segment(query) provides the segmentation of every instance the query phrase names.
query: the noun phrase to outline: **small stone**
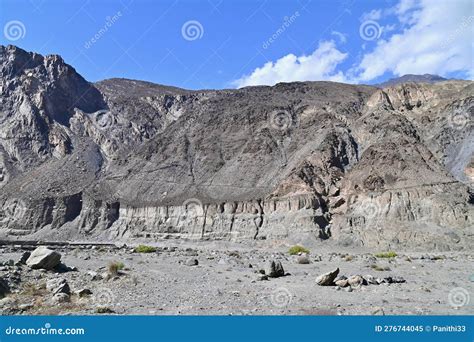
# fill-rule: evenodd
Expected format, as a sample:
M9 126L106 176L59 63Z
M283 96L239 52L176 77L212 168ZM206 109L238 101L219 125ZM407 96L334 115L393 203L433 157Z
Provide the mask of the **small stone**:
M53 303L65 303L70 301L70 297L68 294L64 293L56 293L52 298Z
M297 257L297 263L300 264L310 264L310 261L307 254L302 254Z
M350 287L345 288L345 291L348 292L352 292L353 291L352 287L348 286Z
M366 275L364 278L367 282L369 284L375 285L379 285L379 284L377 280L374 276L370 275Z
M347 279L342 279L334 281L335 285L339 286L337 287L341 287L343 288L348 286L349 284Z
M267 275L263 274L258 274L257 277L257 281L262 281L267 280L269 279Z
M76 293L79 297L83 298L81 297L85 297L87 296L92 295L92 291L89 289L86 288L76 291Z
M52 292L53 294L64 293L69 295L71 293L69 285L66 280L66 279L57 278L55 279L51 279L47 281L46 285L46 289Z
M190 258L185 261L185 265L190 266L197 266L199 264L198 260L193 258Z
M316 278L316 283L321 286L330 286L334 285L334 281L335 279L339 273L339 268L324 274L320 275Z
M50 270L56 267L60 263L61 255L57 252L47 248L42 245L34 250L26 261L26 264L33 269L43 269Z
M281 262L272 260L269 263L268 269L266 273L269 277L274 278L280 277L285 275L284 269Z

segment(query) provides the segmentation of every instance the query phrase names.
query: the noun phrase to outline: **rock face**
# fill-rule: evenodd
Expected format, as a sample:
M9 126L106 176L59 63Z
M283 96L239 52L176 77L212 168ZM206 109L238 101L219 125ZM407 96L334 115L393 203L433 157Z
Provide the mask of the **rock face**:
M323 82L279 84L273 87L252 87L235 90L191 91L131 80L115 79L89 84L58 56L42 56L9 46L0 48L0 237L124 240L139 238L157 239L170 238L245 240L312 237L378 248L464 249L473 244L474 199L472 178L474 85L472 81L446 81L434 83L403 83L383 88Z
M43 269L50 270L54 268L60 264L61 255L58 253L45 247L39 247L34 250L26 261L26 264L33 269Z

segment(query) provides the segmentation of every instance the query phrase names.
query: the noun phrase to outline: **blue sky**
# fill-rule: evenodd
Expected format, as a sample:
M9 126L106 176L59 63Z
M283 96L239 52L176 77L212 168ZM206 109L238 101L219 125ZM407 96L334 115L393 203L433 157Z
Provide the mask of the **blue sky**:
M273 84L283 81L328 80L355 83L375 83L406 73L434 73L449 77L473 79L473 2L469 0L440 1L436 0L342 0L324 1L308 0L238 1L204 0L200 1L104 0L53 1L39 0L0 0L1 45L13 44L25 49L43 54L59 54L90 82L118 76L192 89L211 88L229 88L260 84Z

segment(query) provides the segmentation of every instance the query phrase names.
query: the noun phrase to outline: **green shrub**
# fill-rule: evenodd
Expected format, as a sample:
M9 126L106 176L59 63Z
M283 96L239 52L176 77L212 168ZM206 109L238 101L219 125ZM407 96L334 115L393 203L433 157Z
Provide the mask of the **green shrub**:
M387 251L389 252L383 252L375 254L375 257L380 258L393 258L397 256L397 253L396 253L392 251Z
M144 245L140 245L136 247L135 247L134 251L138 253L152 253L156 252L157 249L155 247Z
M289 249L289 254L292 255L298 255L300 253L304 253L309 254L310 252L309 250L301 246L297 245L293 246Z
M381 266L374 264L372 264L371 267L373 270L378 271L390 271L391 269L387 266Z
M125 267L123 263L121 262L111 262L108 266L108 273L113 276L115 276L119 275L119 271L123 269Z

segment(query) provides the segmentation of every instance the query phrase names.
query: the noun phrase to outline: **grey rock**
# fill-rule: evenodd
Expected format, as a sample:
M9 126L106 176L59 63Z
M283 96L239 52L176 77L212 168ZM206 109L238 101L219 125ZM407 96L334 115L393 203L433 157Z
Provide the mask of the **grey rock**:
M353 275L347 279L348 284L353 287L359 287L363 285L366 285L367 283L363 277L359 275Z
M310 264L310 260L308 256L309 255L304 254L302 255L297 256L297 260L296 260L298 264Z
M186 260L184 264L188 266L197 266L199 263L197 259L193 258L190 258Z
M53 303L57 303L58 304L63 303L70 302L70 295L65 293L60 292L53 295L52 300Z
M90 289L86 288L82 289L81 289L75 292L79 297L85 297L93 294L93 293Z
M58 252L49 249L42 246L35 249L31 254L27 260L26 264L33 269L43 269L50 270L54 268L60 264L61 256Z
M20 258L19 263L22 264L26 264L26 262L30 256L31 254L31 253L27 251L21 254L23 255Z
M268 276L268 277L273 278L281 277L285 275L285 272L282 264L280 261L270 260L268 266L266 273Z
M339 268L338 268L334 270L320 275L316 278L316 283L321 286L330 286L334 285L334 281L339 273Z
M47 281L46 285L46 289L50 291L54 294L61 293L70 294L71 292L69 285L66 279L60 278L54 278L56 279L51 279Z

